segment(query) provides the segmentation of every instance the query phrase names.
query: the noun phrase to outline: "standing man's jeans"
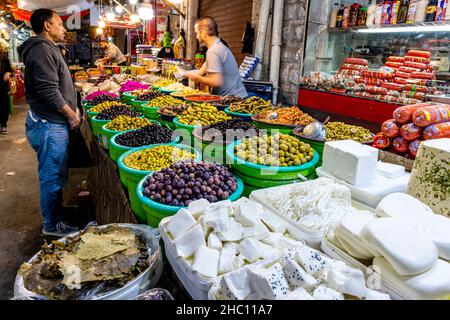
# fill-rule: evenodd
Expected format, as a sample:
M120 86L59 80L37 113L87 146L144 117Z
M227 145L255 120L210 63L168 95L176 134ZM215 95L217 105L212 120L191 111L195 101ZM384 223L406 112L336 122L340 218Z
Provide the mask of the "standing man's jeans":
M54 230L57 223L61 221L61 212L62 190L67 181L67 161L69 137L69 129L68 125L49 122L42 119L34 114L30 110L27 115L26 122L26 135L29 142L37 155L39 165L38 169L40 186L40 205L41 211L44 221L44 230Z

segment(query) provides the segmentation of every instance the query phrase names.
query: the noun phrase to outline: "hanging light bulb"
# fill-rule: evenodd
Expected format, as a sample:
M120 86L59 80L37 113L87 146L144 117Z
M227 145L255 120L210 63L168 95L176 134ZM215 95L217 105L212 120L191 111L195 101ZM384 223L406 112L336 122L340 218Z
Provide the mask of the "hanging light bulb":
M139 0L129 0L129 3L132 5L136 5L138 1Z
M102 35L103 33L103 28L97 28L96 31L97 35Z
M109 21L113 21L115 19L115 15L114 12L110 11L112 12L108 12L106 15L106 19Z
M121 14L123 13L123 8L121 6L117 5L115 8L116 13L120 15Z
M105 28L106 26L106 22L102 19L100 18L98 22L98 27L101 28Z
M153 9L150 4L144 4L146 3L142 4L141 5L138 10L138 14L141 19L145 21L151 20L154 16Z
M138 15L134 14L131 14L130 17L130 21L133 22L139 22L140 19Z

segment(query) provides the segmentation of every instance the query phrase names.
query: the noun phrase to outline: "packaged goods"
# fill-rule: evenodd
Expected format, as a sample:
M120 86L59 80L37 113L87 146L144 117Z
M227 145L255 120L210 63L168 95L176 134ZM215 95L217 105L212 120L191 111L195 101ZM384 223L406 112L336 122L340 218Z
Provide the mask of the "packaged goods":
M415 21L417 8L418 6L418 0L410 0L410 4L409 4L407 16L406 23L409 24L414 23Z
M428 65L423 63L407 61L404 64L404 66L408 67L415 68L423 70L427 69Z
M368 68L367 67L367 66L355 64L350 64L344 63L346 64L341 65L340 69L356 70L360 71Z
M407 98L411 98L423 101L425 98L426 97L425 93L421 92L407 91L403 91L402 96Z
M385 122L384 122L382 126L382 130L383 134L387 136L387 137L394 138L400 135L400 130L401 126L394 120L392 119Z
M142 128L151 124L150 120L143 118L132 118L127 116L123 116L121 115L116 118L110 122L105 126L107 130L120 131L124 131Z
M355 77L355 82L359 84L373 85L378 86L382 85L383 81L379 79L374 78L362 77Z
M383 82L381 85L381 87L386 88L388 90L392 90L400 92L403 91L404 87L404 85L399 84L395 83Z
M240 102L234 103L230 106L230 111L232 112L248 114L258 114L268 109L274 108L273 107L271 101L267 101L261 98L257 97L252 97L247 99Z
M350 64L355 65L368 66L369 62L365 59L351 58L347 58L344 60L344 64Z
M408 67L404 66L398 69L398 71L406 73L420 72L421 70L422 69Z
M188 125L204 126L209 125L223 121L232 120L226 113L222 111L218 111L216 107L206 104L202 104L200 105L195 105L190 107L185 111L178 117L178 121L183 124Z
M117 105L119 106L114 106L103 111L99 113L96 117L97 120L112 120L116 118L121 115L131 117L139 117L143 115L137 112L133 109L125 105Z
M423 108L418 109L417 108L412 117L414 124L420 127L426 127L431 125L450 121L450 105L439 104L441 105L428 106Z
M349 76L358 76L362 73L358 70L342 69L340 69L339 72L340 75Z
M401 1L397 0L398 1L392 1L391 13L390 16L389 20L389 24L397 24L398 13L401 5Z
M389 61L385 63L385 67L386 66L394 68L398 68L402 67L404 63L402 62L395 62Z
M307 125L315 121L310 115L302 111L297 107L293 107L277 108L273 110L268 110L263 112L258 115L258 120L262 120L266 122L288 125Z
M439 0L436 13L435 21L444 21L447 11L448 4L448 0Z
M400 130L400 133L403 138L408 141L413 141L421 137L422 133L422 128L419 127L412 123L408 123L408 124L403 125Z
M395 74L392 72L383 72L371 70L363 70L362 73L363 76L370 78L374 78L382 80L394 79L395 78Z
M427 107L431 105L428 103L421 103L423 104L409 105L400 107L394 110L393 116L394 120L400 124L405 124L412 121L414 112L419 109L423 107Z
M435 77L434 73L430 72L413 72L415 73L411 73L411 78L422 79L433 80Z
M421 140L418 139L411 142L409 146L409 150L410 154L414 156L414 158L417 154L418 150L420 146Z
M432 61L430 60L432 59L428 58L413 56L407 56L403 59L405 59L405 62L412 62L421 63L427 65Z
M412 79L406 79L406 84L412 84L424 86L429 86L430 80L424 79L414 79L410 78Z
M391 56L389 57L388 57L387 61L389 62L402 63L402 65L405 61L405 58L403 57Z
M381 23L383 25L389 24L390 20L390 16L392 11L392 1L385 1L383 7Z
M373 86L370 86L366 87L366 92L373 94L386 95L388 91L386 88Z
M122 146L137 148L138 147L155 144L170 143L173 139L172 138L173 131L165 127L153 124L137 130L121 134L116 138L115 142Z
M409 151L409 142L402 137L395 137L397 138L393 139L393 146L396 151L400 153L405 153Z
M398 103L406 105L409 105L421 103L422 101L414 99L409 98L399 97L398 99Z
M395 83L399 84L404 85L408 83L407 81L408 79L397 77L394 79L394 83Z
M398 100L397 96L393 95L384 95L377 99L379 99L379 100L391 103L397 103L398 101Z
M410 84L406 84L404 87L405 92L406 91L415 92L428 93L428 87L417 85Z
M189 161L195 159L195 154L179 148L171 146L160 146L156 147L150 148L138 151L131 154L124 158L123 163L128 167L136 170L149 171L157 171L166 168L175 163L183 161Z
M444 138L450 138L450 122L445 122L443 123L435 124L427 127L424 129L423 136L425 140L439 139Z
M411 74L410 73L402 72L398 70L395 72L395 76L397 77L406 79L411 78Z
M391 147L392 145L392 139L388 137L384 134L382 133L378 133L374 138L374 142L373 146L379 149L386 149Z
M427 51L411 50L409 52L408 50L407 56L411 56L418 57L426 58L430 59L431 57L431 52Z
M390 92L389 90L387 96L384 97L388 98L392 97L397 98L401 96L401 93L398 91L394 90L390 90Z

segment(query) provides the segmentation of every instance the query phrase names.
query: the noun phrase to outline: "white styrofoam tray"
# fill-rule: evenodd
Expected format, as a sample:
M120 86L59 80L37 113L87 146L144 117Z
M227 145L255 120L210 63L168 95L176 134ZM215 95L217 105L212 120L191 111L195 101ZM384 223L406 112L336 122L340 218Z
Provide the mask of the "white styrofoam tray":
M326 171L321 167L316 169L317 176L328 178L338 183L345 185L351 190L352 198L375 209L378 204L383 198L392 193L399 192L406 193L411 174L410 173L406 173L401 177L393 179L389 179L380 175L375 175L371 185L362 188L358 188L350 184L335 177Z

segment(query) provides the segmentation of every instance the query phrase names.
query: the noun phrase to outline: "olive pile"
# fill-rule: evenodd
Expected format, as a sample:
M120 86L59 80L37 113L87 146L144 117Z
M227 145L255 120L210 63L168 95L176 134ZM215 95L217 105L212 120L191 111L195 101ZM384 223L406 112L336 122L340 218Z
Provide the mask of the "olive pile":
M138 117L142 116L142 115L131 108L125 105L118 105L105 110L98 114L96 117L97 120L112 120L116 118L121 115L127 116L130 117Z
M314 155L314 151L309 144L304 143L296 138L289 135L281 134L276 133L272 136L264 135L260 137L256 136L246 140L242 143L235 147L235 153L237 157L248 162L262 165L280 167L297 166L310 162Z
M138 95L136 99L138 101L150 101L159 97L161 97L165 95L165 94L162 93L157 91L149 90Z
M173 116L175 117L187 110L188 106L184 105L179 105L177 106L173 106L160 108L159 111L162 114L168 116Z
M190 107L178 117L178 121L183 124L188 125L204 126L214 124L219 122L226 121L232 119L224 112L219 110L215 107L208 104L197 104Z
M159 146L135 152L125 157L123 161L126 166L133 169L145 171L157 171L166 168L175 163L182 161L189 161L195 159L195 155L187 151L176 147L170 146Z
M115 106L120 106L124 105L123 103L116 101L108 101L99 104L89 110L90 111L99 113L105 110Z
M102 95L101 95L94 98L89 102L90 105L94 105L95 106L104 102L113 101L119 101L119 99L120 98L116 97L106 94Z
M114 131L120 131L120 132L134 129L138 129L147 126L151 124L151 121L147 119L143 118L138 118L136 117L134 118L126 116L119 116L113 120L106 125L105 128Z
M240 140L246 136L251 134L253 135L257 133L256 129L251 123L240 120L230 120L228 121L223 121L209 126L207 130L203 130L202 135L204 139L209 140L213 140L220 139L221 141L230 140ZM217 135L220 131L221 136Z
M167 96L162 96L154 99L148 102L147 104L148 106L160 108L164 107L173 106L185 105L186 104L182 101L173 97L166 95Z
M144 195L152 200L163 204L183 207L187 206L193 201L200 199L205 199L212 203L229 198L236 190L238 186L236 178L223 166L211 163L199 162L200 163L188 162L175 163L169 167L155 173L144 182Z
M133 148L138 147L155 144L168 143L172 141L172 137L173 131L165 127L154 124L143 127L135 131L124 133L120 135L116 138L116 142L120 145Z
M268 101L258 97L252 97L242 101L231 104L230 109L231 113L232 112L247 114L258 114L266 110L273 108L273 107L270 100Z
M349 125L342 122L330 122L325 125L327 134L326 137L326 141L351 140L353 140L362 143L373 141L373 137L370 131L362 127L353 125Z
M229 95L222 97L222 99L214 103L217 105L226 106L236 103L241 102L242 100L240 97Z

